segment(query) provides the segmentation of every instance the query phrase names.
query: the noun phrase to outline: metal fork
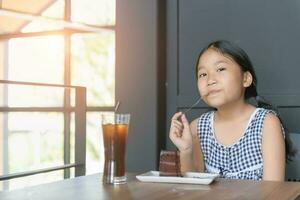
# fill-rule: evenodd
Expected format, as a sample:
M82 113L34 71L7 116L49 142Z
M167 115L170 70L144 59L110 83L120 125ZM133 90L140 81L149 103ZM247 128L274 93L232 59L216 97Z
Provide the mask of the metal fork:
M195 103L182 113L185 114L187 113L199 103L202 99L201 96Z

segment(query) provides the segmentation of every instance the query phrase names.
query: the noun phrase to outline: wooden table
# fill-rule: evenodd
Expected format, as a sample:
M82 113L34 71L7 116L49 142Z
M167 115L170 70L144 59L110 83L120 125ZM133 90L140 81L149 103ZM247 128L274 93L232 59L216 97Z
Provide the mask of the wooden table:
M89 175L61 181L27 188L18 190L0 192L0 200L13 200L17 199L32 200L86 200L119 199L123 200L132 199L136 200L161 199L165 200L190 199L210 199L208 200L219 199L225 200L228 199L273 199L271 200L278 199L282 200L299 198L300 190L300 183L294 182L282 182L260 181L232 180L218 179L210 185L171 184L161 183L146 183L138 181L135 177L136 174L130 173L128 175L128 183L121 185L108 185L102 183L100 174Z

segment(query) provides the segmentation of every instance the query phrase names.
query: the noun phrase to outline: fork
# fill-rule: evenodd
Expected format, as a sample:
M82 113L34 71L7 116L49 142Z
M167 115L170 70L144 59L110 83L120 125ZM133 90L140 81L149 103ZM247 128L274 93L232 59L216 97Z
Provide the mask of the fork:
M182 114L186 114L187 113L199 103L202 99L201 96L195 103L182 113Z

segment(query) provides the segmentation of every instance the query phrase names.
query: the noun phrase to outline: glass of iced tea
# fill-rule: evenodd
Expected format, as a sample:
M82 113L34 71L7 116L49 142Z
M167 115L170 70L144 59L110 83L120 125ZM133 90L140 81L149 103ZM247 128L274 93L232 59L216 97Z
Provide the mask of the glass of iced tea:
M130 114L124 114L106 113L101 115L102 120L101 125L102 123L102 128L104 147L105 157L103 177L103 181L106 183L119 184L126 183L125 164L126 143L127 139L130 118Z

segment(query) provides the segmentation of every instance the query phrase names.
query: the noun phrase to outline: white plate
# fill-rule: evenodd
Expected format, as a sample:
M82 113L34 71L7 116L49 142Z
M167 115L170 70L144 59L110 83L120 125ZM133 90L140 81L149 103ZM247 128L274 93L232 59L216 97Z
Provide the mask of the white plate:
M136 176L137 179L143 182L152 182L171 183L179 183L198 184L203 184L207 185L211 183L213 180L219 176L218 174L202 173L189 172L185 173L183 177L167 176L159 176L159 171L149 171L149 172L139 175Z

